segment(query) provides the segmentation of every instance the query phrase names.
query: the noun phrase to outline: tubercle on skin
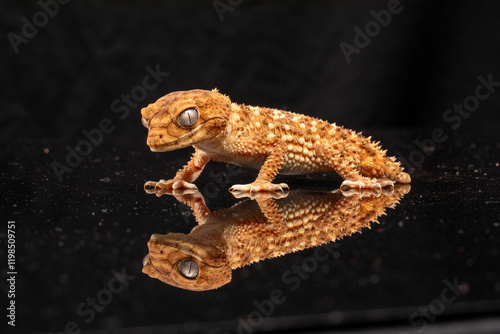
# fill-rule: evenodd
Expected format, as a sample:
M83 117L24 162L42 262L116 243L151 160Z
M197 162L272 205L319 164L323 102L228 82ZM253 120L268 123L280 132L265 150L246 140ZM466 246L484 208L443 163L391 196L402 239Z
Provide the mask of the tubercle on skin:
M411 180L394 157L387 157L380 144L351 130L312 117L276 109L250 106L234 103L226 96L216 91L193 90L170 93L142 110L143 117L148 120L148 145L159 151L168 151L194 145L195 156L173 179L177 181L186 180L194 181L205 164L211 160L234 164L249 168L259 169L260 173L252 184L231 186L231 191L283 191L286 184L275 185L271 183L278 173L291 175L335 171L345 180L342 186L353 188L379 189L399 183L409 183ZM197 122L190 128L181 128L173 121L186 107L198 112ZM206 158L202 165L197 165L195 159L196 153ZM171 187L171 183L163 186Z
M207 208L199 192L188 195L176 195L177 199L192 208L199 224L189 234L180 236L176 233L152 237L155 241L148 244L151 254L158 254L159 250L164 250L161 258L148 257L158 271L149 270L147 264L144 268L144 272L169 284L192 290L206 290L216 288L229 282L232 270L257 262L325 244L353 234L377 222L379 217L383 215L388 207L393 208L410 189L410 185L398 185L391 194L385 194L377 197L373 192L368 196L355 195L346 197L339 192L293 191L284 199L274 199L265 194L258 194L255 201L246 200L230 208L212 212ZM187 258L192 258L194 253L200 267L200 278L202 282L197 287L194 281L185 280L176 273L175 268L162 267L162 259L169 259L169 252L177 254L184 252ZM210 240L206 239L207 232L210 236ZM180 237L184 242L176 242ZM206 212L201 216L199 212ZM172 248L173 243L178 246Z

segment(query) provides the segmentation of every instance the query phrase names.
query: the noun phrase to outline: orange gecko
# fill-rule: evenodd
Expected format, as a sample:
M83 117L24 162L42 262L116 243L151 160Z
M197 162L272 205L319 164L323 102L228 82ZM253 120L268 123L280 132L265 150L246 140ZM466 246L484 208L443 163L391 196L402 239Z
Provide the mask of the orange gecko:
M394 208L403 196L410 191L410 185L397 185L392 189L384 189L379 197L374 190L360 191L356 195L345 197L339 189L332 192L304 191L292 191L286 194L276 193L256 193L255 201L246 199L229 208L213 211L208 208L201 193L188 189L183 192L179 190L173 192L177 200L190 206L198 223L189 234L179 233L153 234L148 243L149 252L143 261L143 272L168 284L181 288L196 291L211 290L231 282L233 270L254 263L325 244L356 233L376 222L385 213L387 208ZM162 188L149 191L158 196L172 193ZM330 249L331 244L322 250Z
M229 97L220 93L215 89L211 91L203 90L194 90L173 92L142 109L142 123L149 130L147 144L153 152L165 152L192 146L196 148L193 157L172 179L146 183L146 189L151 187L173 189L197 189L193 183L210 160L223 162L261 170L253 183L233 185L229 190L233 192L266 192L285 191L289 186L285 184L272 184L273 180L278 173L291 175L335 171L343 178L342 189L365 189L380 190L398 183L410 183L411 179L394 157L387 157L386 152L376 143L356 132L309 116L276 109L250 106L232 103Z

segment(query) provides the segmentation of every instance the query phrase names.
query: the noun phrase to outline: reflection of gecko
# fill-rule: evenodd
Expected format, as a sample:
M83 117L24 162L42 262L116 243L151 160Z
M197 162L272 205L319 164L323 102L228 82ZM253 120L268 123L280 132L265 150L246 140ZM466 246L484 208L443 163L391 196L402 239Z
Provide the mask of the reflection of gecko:
M271 184L278 172L284 174L304 174L320 172L335 171L344 179L342 187L359 189L363 188L378 189L387 186L392 186L395 182L410 183L410 177L393 158L388 157L378 144L356 132L315 118L275 109L248 106L231 103L230 98L216 91L192 90L171 93L142 109L143 124L149 131L147 142L152 151L159 152L174 150L194 145L195 152L189 163L170 180L145 184L163 188L197 188L192 182L200 175L205 165L211 160L230 163L249 168L261 169L259 175L253 183L244 185L235 185L229 190L247 192L270 191L283 191L287 184Z
M287 198L274 200L270 194L258 194L255 201L249 200L243 201L230 208L212 212L206 207L204 200L200 193L176 195L177 199L187 204L192 208L198 224L189 234L171 233L165 235L153 234L148 244L149 252L144 261L143 272L168 284L182 288L196 291L214 289L231 282L231 270L256 262L324 244L352 234L370 226L370 222L376 222L379 216L385 213L386 208L395 205L410 189L409 185L397 185L392 193L375 196L375 191L370 191L373 195L361 197L357 195L346 197L339 192L292 191ZM158 195L164 190L160 189Z

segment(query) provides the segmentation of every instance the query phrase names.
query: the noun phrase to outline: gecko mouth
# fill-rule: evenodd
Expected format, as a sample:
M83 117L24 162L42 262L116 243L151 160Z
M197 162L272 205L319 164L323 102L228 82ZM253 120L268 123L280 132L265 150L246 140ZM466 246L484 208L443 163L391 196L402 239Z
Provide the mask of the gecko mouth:
M148 145L153 152L161 152L170 151L189 146L191 146L192 138L203 126L203 123L198 126L192 130L179 137L169 135L168 137L173 139L165 141L163 138L163 135L156 135L156 139L150 141L148 137Z
M211 129L216 127L210 125L210 123L216 123L220 120L219 116L203 122L190 131L178 136L173 135L169 133L169 128L176 125L172 122L165 126L152 128L149 133L147 144L153 152L162 152L171 151L191 146L205 140L210 139L210 135Z

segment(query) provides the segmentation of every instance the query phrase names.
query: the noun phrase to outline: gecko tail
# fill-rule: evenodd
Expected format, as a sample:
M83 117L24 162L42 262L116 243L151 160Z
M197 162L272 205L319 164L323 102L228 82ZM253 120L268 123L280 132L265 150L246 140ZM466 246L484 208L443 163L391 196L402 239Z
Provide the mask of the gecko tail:
M396 161L395 157L387 157L385 161L385 164L384 173L386 177L395 182L403 184L407 184L411 182L411 178L409 174L403 171L403 167L401 167L400 163Z
M399 162L393 162L392 160L386 168L386 172L389 177L389 178L398 183L405 184L407 184L411 182L411 178L409 174L403 171L403 168L401 167Z

